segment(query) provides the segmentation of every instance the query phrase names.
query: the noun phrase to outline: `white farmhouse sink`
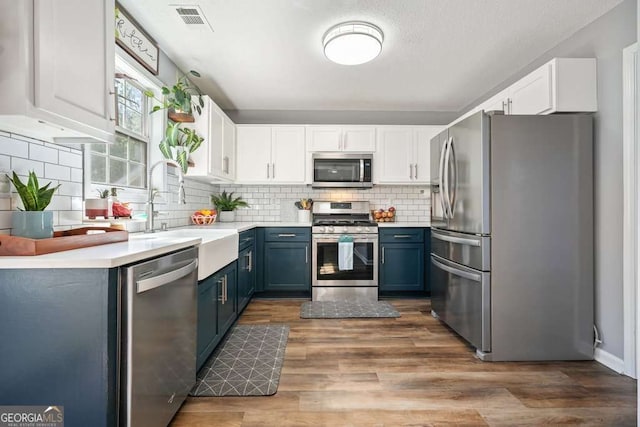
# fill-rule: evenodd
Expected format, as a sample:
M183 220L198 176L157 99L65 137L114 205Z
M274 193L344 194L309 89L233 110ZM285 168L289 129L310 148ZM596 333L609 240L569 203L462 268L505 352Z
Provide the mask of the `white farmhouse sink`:
M236 230L211 229L204 228L200 229L175 229L167 231L162 231L151 234L131 234L129 238L136 239L173 239L182 237L185 238L201 238L202 242L199 246L199 257L198 280L204 279L219 270L223 267L237 259L238 253L238 234Z

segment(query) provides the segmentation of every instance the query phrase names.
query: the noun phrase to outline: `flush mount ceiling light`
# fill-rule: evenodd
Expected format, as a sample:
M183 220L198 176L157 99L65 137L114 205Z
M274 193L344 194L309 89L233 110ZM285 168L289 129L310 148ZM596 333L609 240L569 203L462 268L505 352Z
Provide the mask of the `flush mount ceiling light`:
M356 65L368 62L378 56L382 49L383 35L381 29L374 25L366 22L356 21L352 21L339 24L329 29L325 34L323 38L323 44L325 56L330 60L336 63L344 65Z

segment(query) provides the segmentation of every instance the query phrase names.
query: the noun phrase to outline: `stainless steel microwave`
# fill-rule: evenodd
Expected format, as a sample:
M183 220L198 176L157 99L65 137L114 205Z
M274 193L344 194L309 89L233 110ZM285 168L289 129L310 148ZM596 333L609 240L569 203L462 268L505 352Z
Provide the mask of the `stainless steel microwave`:
M363 189L372 187L372 161L373 155L368 153L347 153L340 152L336 153L314 153L312 157L313 161L313 180L312 187L325 188L358 188Z

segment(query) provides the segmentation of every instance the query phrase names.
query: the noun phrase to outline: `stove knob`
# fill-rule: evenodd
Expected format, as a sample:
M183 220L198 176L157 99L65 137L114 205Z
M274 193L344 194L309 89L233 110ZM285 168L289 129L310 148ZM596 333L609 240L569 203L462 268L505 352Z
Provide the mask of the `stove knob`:
M334 230L334 226L327 226L325 232L327 232L332 233Z
M363 227L361 226L357 226L356 231L356 232L361 233L363 229Z
M365 233L370 233L371 231L370 232L370 227L365 227L364 230Z
M343 233L347 233L349 229L348 226L344 226L343 229Z

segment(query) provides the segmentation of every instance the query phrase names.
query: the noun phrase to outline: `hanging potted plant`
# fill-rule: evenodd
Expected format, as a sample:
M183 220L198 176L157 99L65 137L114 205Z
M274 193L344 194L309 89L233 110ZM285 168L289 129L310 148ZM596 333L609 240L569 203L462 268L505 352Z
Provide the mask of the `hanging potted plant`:
M22 182L17 174L13 171L13 178L7 176L16 189L22 201L23 208L18 207L19 211L12 213L12 224L11 235L35 239L50 238L53 236L53 211L43 211L50 203L55 190L59 188L60 184L50 189L51 182L40 188L35 172L31 170L26 184Z
M186 174L189 166L189 156L200 147L204 139L197 134L193 129L180 127L182 123L169 123L166 130L165 136L159 145L159 149L165 158L174 160L180 165L184 174Z
M234 192L228 193L224 190L221 194L211 195L211 201L216 207L218 211L220 220L222 222L233 222L235 219L235 210L240 207L249 207L248 203L240 198L242 197L233 198Z
M143 92L147 97L155 99L159 104L153 107L150 114L162 110L168 110L168 116L171 121L167 125L164 138L159 145L160 150L165 158L176 161L180 165L184 174L188 172L188 167L192 165L190 155L199 148L204 140L194 129L180 127L183 122L194 122L193 111L201 114L204 103L201 92L196 87L190 86L187 75L183 74L171 88L163 85L162 90L163 100L156 98L154 92L150 90ZM196 77L201 77L198 72L191 70L190 74Z
M161 100L155 97L154 91L148 90L144 92L146 96L154 99L161 105L156 105L152 108L151 113L162 110L168 110L168 118L175 122L195 122L193 114L194 109L200 115L204 105L204 101L200 92L197 87L190 86L189 81L186 74L183 74L171 88L163 86L161 91L164 98ZM197 71L192 70L188 73L196 77L201 77Z

